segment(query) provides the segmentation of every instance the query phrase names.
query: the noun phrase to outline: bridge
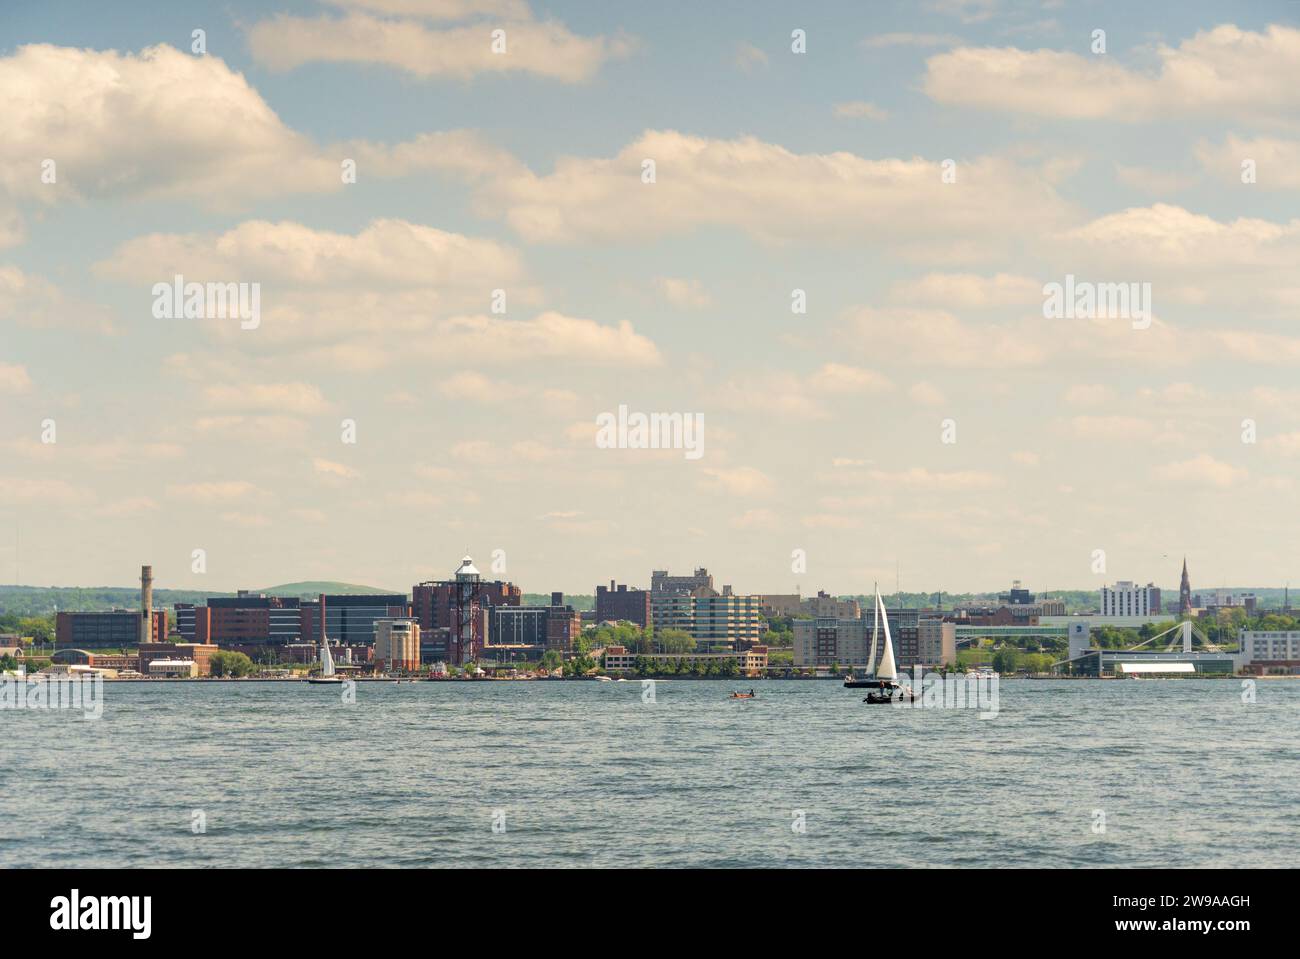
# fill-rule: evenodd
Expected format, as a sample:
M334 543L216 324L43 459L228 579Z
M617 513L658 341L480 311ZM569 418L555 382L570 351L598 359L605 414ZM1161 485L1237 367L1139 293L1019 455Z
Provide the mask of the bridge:
M1053 639L1067 639L1069 628L1065 625L1000 626L970 625L957 624L956 629L956 647L973 644L984 638L1003 639L1022 639L1026 638Z

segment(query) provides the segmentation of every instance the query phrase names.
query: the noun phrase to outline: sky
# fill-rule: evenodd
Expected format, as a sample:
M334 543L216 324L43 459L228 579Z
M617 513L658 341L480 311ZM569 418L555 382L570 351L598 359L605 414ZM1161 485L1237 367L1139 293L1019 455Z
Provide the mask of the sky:
M708 569L741 592L912 590L1090 589L1125 578L1174 588L1186 554L1194 588L1297 582L1295 485L1300 443L1300 3L950 1L899 2L531 3L526 0L338 0L102 3L14 0L0 6L0 583L128 586L152 562L157 588L228 590L323 578L399 589L451 573L468 550L482 569L535 591L591 592L598 582L648 585L651 569ZM596 424L621 407L703 423L700 449L609 448ZM183 282L257 286L257 318L166 309L156 288ZM1051 315L1045 288L1130 283L1148 315Z

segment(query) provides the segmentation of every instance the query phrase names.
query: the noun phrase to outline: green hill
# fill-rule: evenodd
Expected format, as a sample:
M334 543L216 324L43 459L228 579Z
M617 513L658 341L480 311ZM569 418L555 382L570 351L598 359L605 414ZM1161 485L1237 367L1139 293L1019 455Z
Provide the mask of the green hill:
M305 581L252 590L251 592L283 597L315 598L320 594L363 594L367 595L384 594L406 594L407 590L396 590L332 581Z

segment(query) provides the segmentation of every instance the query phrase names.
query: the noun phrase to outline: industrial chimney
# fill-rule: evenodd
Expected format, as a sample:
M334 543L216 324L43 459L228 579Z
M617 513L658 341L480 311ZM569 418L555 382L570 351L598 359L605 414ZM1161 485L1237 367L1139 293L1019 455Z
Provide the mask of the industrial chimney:
M141 621L139 642L144 645L153 642L152 631L152 566L144 565L141 569L141 586L142 590L141 607L142 617Z

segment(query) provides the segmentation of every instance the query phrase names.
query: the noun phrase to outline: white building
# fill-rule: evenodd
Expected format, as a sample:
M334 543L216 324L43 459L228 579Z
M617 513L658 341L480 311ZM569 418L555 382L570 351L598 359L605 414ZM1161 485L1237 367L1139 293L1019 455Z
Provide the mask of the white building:
M1238 667L1243 671L1264 673L1271 672L1300 672L1300 631L1243 631L1239 635Z
M1103 586L1100 591L1100 615L1108 617L1127 617L1150 616L1158 613L1160 608L1160 591L1152 582L1144 586L1137 586L1131 581L1117 581L1113 587Z

